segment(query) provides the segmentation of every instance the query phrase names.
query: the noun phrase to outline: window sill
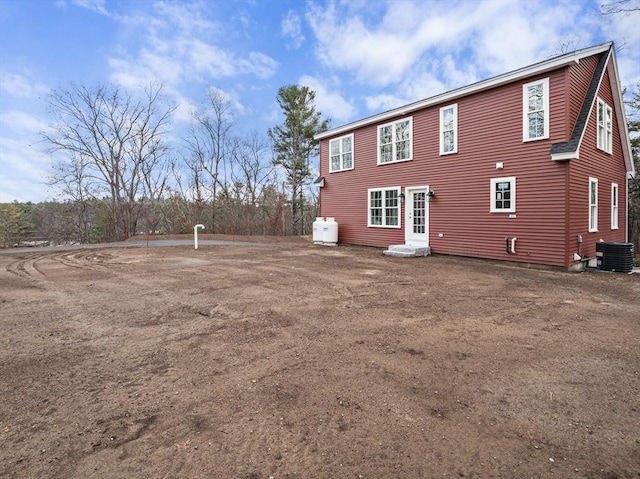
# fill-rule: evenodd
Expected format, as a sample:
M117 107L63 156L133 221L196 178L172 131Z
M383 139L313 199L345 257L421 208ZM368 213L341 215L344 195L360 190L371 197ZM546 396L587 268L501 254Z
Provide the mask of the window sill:
M400 229L401 227L401 225L374 225L368 224L367 227L371 228L375 228L394 229Z
M411 161L414 159L412 158L408 158L410 159L400 160L396 160L388 162L380 163L378 160L377 166L389 165L398 163L402 163L406 162Z
M546 136L533 138L523 138L523 143L533 142L541 140L545 140L549 139L549 136L547 134Z
M330 174L334 173L338 173L348 171L350 171L354 169L354 167L349 168L336 170L330 170Z

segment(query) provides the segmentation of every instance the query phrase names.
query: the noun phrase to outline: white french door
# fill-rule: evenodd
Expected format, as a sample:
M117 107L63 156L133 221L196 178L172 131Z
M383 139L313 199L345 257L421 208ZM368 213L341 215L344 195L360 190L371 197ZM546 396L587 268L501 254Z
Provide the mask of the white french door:
M411 187L405 188L405 244L415 246L428 246L428 229L429 221L428 208L429 204L428 199L428 186L423 187Z

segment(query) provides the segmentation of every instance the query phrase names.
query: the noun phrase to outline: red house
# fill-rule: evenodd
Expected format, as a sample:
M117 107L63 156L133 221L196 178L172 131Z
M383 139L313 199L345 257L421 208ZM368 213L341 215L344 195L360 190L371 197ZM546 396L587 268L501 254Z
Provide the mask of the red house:
M334 217L339 226L339 242L389 248L401 255L410 250L402 246L419 247L419 251L576 268L596 255L596 242L627 242L627 179L635 174L613 45L609 43L570 53L326 131L316 136L320 143L320 217Z

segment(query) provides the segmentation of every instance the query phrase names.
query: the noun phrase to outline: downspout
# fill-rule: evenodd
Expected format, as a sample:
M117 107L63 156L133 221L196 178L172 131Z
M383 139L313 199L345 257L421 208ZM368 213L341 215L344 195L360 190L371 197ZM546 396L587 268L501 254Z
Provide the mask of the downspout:
M635 243L630 236L629 225L629 201L628 197L630 173L626 173L625 176L625 227L626 233L625 235L627 243Z

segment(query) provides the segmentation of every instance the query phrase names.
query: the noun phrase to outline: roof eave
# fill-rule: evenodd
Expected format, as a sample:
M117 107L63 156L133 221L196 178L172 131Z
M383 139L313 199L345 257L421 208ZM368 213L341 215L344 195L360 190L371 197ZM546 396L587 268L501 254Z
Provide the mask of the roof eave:
M575 150L577 151L573 151L561 153L557 153L551 154L551 159L554 161L564 161L568 160L579 159L579 150Z

